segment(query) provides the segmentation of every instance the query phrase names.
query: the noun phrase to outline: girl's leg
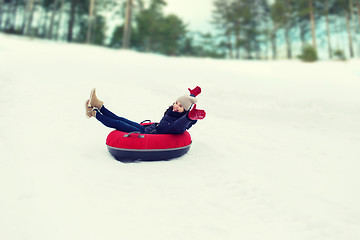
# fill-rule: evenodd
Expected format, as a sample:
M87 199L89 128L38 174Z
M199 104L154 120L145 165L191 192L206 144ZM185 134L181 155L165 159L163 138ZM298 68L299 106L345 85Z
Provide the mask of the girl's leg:
M106 108L105 107L103 104L102 106L99 110L102 114L106 116L114 119L118 119L119 117L112 112Z
M118 117L118 119L114 119L105 115L104 115L99 112L97 112L95 117L98 120L106 126L111 128L115 128L117 130L127 132L131 132L138 131L142 133L144 132L145 127L141 125L123 118ZM131 124L127 123L129 122L133 123ZM123 119L127 121L125 121L121 120Z
M115 120L119 120L133 126L139 128L143 128L141 127L143 126L138 123L133 121L131 121L125 118L121 117L120 117L116 115L112 112L106 108L105 107L104 105L103 105L100 110L100 111L103 115L111 118Z

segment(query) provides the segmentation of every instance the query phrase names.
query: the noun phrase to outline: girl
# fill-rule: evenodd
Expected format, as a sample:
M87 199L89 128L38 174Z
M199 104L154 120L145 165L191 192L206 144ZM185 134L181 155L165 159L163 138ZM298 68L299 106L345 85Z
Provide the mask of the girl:
M205 111L203 110L196 109L197 95L201 93L201 88L197 86L196 88L192 89L189 88L190 96L185 95L178 98L175 103L166 110L163 117L159 123L154 123L147 126L143 126L140 124L116 115L110 111L104 106L103 102L98 99L95 92L95 89L91 90L90 99L86 101L86 114L89 118L94 117L106 126L124 132L134 132L134 131L147 134L181 134L194 125L198 120L203 119L206 115ZM195 104L191 111L190 109L193 104Z

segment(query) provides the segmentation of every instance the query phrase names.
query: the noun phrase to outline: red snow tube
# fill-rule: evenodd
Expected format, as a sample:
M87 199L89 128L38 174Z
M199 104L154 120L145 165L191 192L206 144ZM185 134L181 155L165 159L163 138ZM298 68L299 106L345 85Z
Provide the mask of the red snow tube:
M192 143L190 134L186 131L181 134L144 134L137 132L132 132L130 133L114 130L108 136L106 140L106 144L109 152L119 161L134 161L138 160L147 161L166 160L179 157L188 152Z

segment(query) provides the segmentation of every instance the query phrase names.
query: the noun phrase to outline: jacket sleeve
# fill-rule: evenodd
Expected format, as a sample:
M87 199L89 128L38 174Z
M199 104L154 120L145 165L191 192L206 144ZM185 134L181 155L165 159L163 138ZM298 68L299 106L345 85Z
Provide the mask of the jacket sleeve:
M191 127L197 123L197 120L191 120L190 124L186 127L186 129L190 129Z
M159 124L157 128L158 133L163 134L180 134L186 131L186 129L189 129L194 123L195 125L194 120L189 119L186 115L185 115L172 122L173 123L168 122L163 124Z

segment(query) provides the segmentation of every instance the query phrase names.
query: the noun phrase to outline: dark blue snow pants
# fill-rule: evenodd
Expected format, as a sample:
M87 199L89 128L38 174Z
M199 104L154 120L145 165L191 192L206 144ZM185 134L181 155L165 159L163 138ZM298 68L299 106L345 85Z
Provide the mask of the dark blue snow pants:
M98 120L106 126L120 131L127 132L133 132L137 131L141 133L144 133L145 127L141 125L140 124L118 116L113 113L107 109L106 109L104 105L103 105L100 110L101 111L97 111L96 118Z

